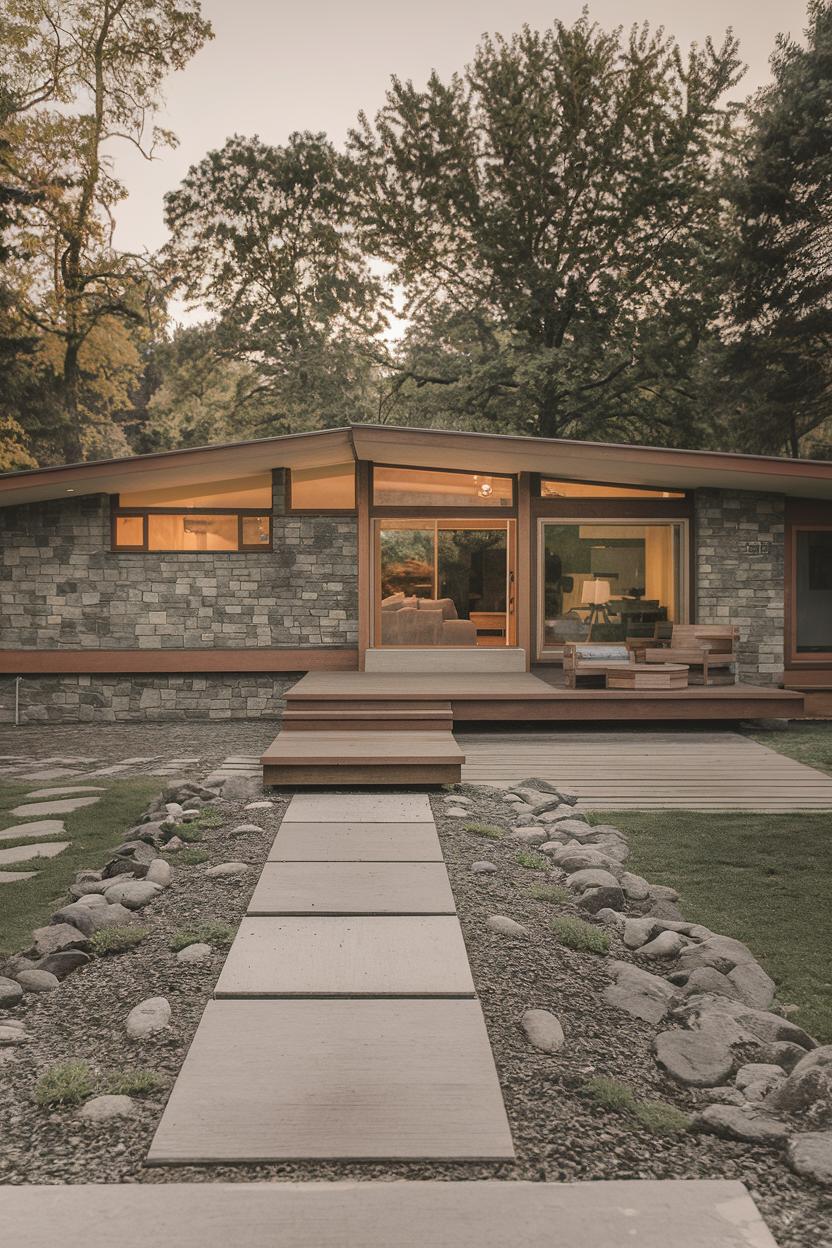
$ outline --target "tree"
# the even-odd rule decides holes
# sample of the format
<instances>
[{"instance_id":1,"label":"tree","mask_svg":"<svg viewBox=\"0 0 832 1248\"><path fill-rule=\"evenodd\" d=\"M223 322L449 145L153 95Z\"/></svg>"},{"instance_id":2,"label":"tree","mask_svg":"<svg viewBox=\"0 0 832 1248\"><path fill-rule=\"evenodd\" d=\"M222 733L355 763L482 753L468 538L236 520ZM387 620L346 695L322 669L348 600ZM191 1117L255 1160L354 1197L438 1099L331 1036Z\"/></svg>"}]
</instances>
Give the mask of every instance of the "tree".
<instances>
[{"instance_id":1,"label":"tree","mask_svg":"<svg viewBox=\"0 0 832 1248\"><path fill-rule=\"evenodd\" d=\"M215 354L239 365L234 403L237 416L251 432L295 430L342 423L370 411L374 398L373 365L364 347L381 328L381 288L356 242L348 208L352 169L322 134L293 134L284 147L274 147L236 135L190 170L181 187L166 197L166 220L172 236L167 252L172 278L189 303L206 307L215 319Z\"/></svg>"},{"instance_id":2,"label":"tree","mask_svg":"<svg viewBox=\"0 0 832 1248\"><path fill-rule=\"evenodd\" d=\"M467 70L445 83L434 73L423 92L395 78L373 125L363 113L349 140L359 180L355 200L365 249L389 263L406 292L416 327L393 366L398 375L391 402L401 404L441 389L496 424L513 423L540 435L602 436L611 423L650 426L655 441L677 440L680 420L690 421L695 402L685 383L714 308L707 281L719 246L720 208L713 156L730 130L732 113L719 103L740 76L736 42L729 32L719 49L709 40L683 57L674 41L645 27L604 33L585 15L570 28L559 22L542 33L525 28L510 39L484 38Z\"/></svg>"},{"instance_id":3,"label":"tree","mask_svg":"<svg viewBox=\"0 0 832 1248\"><path fill-rule=\"evenodd\" d=\"M20 88L16 106L4 128L10 151L16 154L12 172L18 185L32 197L33 209L22 231L20 250L26 257L24 312L31 326L45 338L59 377L60 419L56 432L62 456L80 460L99 438L92 428L96 416L85 404L91 352L97 338L99 354L116 325L146 327L148 312L148 273L142 258L121 253L113 246L114 209L127 193L115 174L109 150L114 141L125 140L149 160L159 147L176 142L173 135L153 124L165 75L183 66L213 32L201 15L199 0L6 0L0 37Z\"/></svg>"},{"instance_id":4,"label":"tree","mask_svg":"<svg viewBox=\"0 0 832 1248\"><path fill-rule=\"evenodd\" d=\"M811 435L823 446L822 426L832 418L832 5L829 0L811 0L805 46L781 35L771 62L773 79L750 103L748 125L737 144L730 169L729 190L738 220L737 247L728 256L731 287L727 304L726 350L723 371L726 427L740 448L798 456Z\"/></svg>"}]
</instances>

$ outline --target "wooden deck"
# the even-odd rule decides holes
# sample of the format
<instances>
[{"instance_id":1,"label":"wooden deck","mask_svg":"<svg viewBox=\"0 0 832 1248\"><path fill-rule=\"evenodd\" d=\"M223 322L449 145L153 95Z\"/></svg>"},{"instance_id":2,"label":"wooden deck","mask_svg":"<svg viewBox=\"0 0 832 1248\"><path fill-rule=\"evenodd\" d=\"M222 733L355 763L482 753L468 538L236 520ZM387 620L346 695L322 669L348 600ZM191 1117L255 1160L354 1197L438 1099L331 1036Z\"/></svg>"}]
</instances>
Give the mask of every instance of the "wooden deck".
<instances>
[{"instance_id":1,"label":"wooden deck","mask_svg":"<svg viewBox=\"0 0 832 1248\"><path fill-rule=\"evenodd\" d=\"M563 784L578 792L583 810L655 809L738 810L782 813L832 809L832 778L735 732L678 729L667 731L578 731L545 727L533 732L456 733L466 757L462 780L504 787L532 775Z\"/></svg>"}]
</instances>

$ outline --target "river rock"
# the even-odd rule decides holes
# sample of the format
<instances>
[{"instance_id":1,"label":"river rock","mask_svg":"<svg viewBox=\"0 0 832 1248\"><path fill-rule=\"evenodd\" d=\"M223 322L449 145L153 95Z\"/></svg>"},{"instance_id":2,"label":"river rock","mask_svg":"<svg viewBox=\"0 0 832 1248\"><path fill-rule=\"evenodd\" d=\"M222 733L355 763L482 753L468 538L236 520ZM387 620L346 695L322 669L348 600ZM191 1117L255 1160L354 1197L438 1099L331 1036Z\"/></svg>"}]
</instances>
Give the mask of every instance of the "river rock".
<instances>
[{"instance_id":1,"label":"river rock","mask_svg":"<svg viewBox=\"0 0 832 1248\"><path fill-rule=\"evenodd\" d=\"M548 853L555 865L568 874L572 874L584 870L603 870L614 876L617 882L623 873L623 867L619 862L596 847L572 845L566 844Z\"/></svg>"},{"instance_id":2,"label":"river rock","mask_svg":"<svg viewBox=\"0 0 832 1248\"><path fill-rule=\"evenodd\" d=\"M556 1015L544 1009L527 1009L521 1019L521 1025L530 1043L539 1050L552 1054L558 1052L564 1045L565 1039L562 1027Z\"/></svg>"},{"instance_id":3,"label":"river rock","mask_svg":"<svg viewBox=\"0 0 832 1248\"><path fill-rule=\"evenodd\" d=\"M800 1027L779 1015L755 1009L741 1002L710 994L702 994L690 998L682 1004L677 1012L685 1019L688 1025L712 1031L727 1026L726 1020L733 1019L745 1033L766 1044L778 1041L790 1041L800 1045L807 1050L816 1048L816 1042ZM684 958L687 948L680 956L680 961Z\"/></svg>"},{"instance_id":4,"label":"river rock","mask_svg":"<svg viewBox=\"0 0 832 1248\"><path fill-rule=\"evenodd\" d=\"M197 964L206 962L211 960L213 951L211 946L207 944L199 942L187 946L179 951L176 956L178 962L186 964Z\"/></svg>"},{"instance_id":5,"label":"river rock","mask_svg":"<svg viewBox=\"0 0 832 1248\"><path fill-rule=\"evenodd\" d=\"M632 949L638 949L649 941L656 929L654 921L647 918L628 918L624 922L623 937L625 947Z\"/></svg>"},{"instance_id":6,"label":"river rock","mask_svg":"<svg viewBox=\"0 0 832 1248\"><path fill-rule=\"evenodd\" d=\"M89 954L80 949L66 949L47 955L39 960L34 969L48 972L56 976L60 982L72 972L89 963L91 959Z\"/></svg>"},{"instance_id":7,"label":"river rock","mask_svg":"<svg viewBox=\"0 0 832 1248\"><path fill-rule=\"evenodd\" d=\"M789 1140L787 1148L787 1161L795 1172L816 1182L823 1186L832 1187L832 1131L802 1133L794 1136Z\"/></svg>"},{"instance_id":8,"label":"river rock","mask_svg":"<svg viewBox=\"0 0 832 1248\"><path fill-rule=\"evenodd\" d=\"M10 979L3 976L0 979L0 1006L7 1007L16 1005L22 1000L24 993L23 986L16 980Z\"/></svg>"},{"instance_id":9,"label":"river rock","mask_svg":"<svg viewBox=\"0 0 832 1248\"><path fill-rule=\"evenodd\" d=\"M172 879L172 870L170 864L165 860L161 858L155 858L149 865L145 878L145 882L154 884L164 889L170 886Z\"/></svg>"},{"instance_id":10,"label":"river rock","mask_svg":"<svg viewBox=\"0 0 832 1248\"><path fill-rule=\"evenodd\" d=\"M101 900L104 905L94 907L75 902L63 907L52 915L49 923L55 925L65 923L73 926L86 937L92 935L96 929L95 917L93 911L98 909L102 909L106 904L102 895Z\"/></svg>"},{"instance_id":11,"label":"river rock","mask_svg":"<svg viewBox=\"0 0 832 1248\"><path fill-rule=\"evenodd\" d=\"M660 1033L655 1037L654 1048L657 1062L674 1079L689 1086L702 1087L721 1085L733 1068L733 1059L729 1048L716 1037L700 1031L673 1030Z\"/></svg>"},{"instance_id":12,"label":"river rock","mask_svg":"<svg viewBox=\"0 0 832 1248\"><path fill-rule=\"evenodd\" d=\"M763 1111L751 1106L736 1106L714 1103L693 1117L694 1127L702 1132L749 1143L772 1144L780 1144L786 1139L788 1129L784 1123Z\"/></svg>"},{"instance_id":13,"label":"river rock","mask_svg":"<svg viewBox=\"0 0 832 1248\"><path fill-rule=\"evenodd\" d=\"M737 965L727 974L727 979L735 988L740 999L756 1009L768 1010L774 998L775 992L775 983L755 960Z\"/></svg>"},{"instance_id":14,"label":"river rock","mask_svg":"<svg viewBox=\"0 0 832 1248\"><path fill-rule=\"evenodd\" d=\"M664 931L637 949L639 957L644 957L654 960L675 960L686 945L683 939L678 933L671 931Z\"/></svg>"},{"instance_id":15,"label":"river rock","mask_svg":"<svg viewBox=\"0 0 832 1248\"><path fill-rule=\"evenodd\" d=\"M509 834L509 839L522 845L526 846L535 847L544 843L549 835L548 830L535 827L530 828L526 827L519 827L512 830Z\"/></svg>"},{"instance_id":16,"label":"river rock","mask_svg":"<svg viewBox=\"0 0 832 1248\"><path fill-rule=\"evenodd\" d=\"M656 900L664 900L676 903L679 899L679 894L677 890L669 886L654 884L650 884L650 895Z\"/></svg>"},{"instance_id":17,"label":"river rock","mask_svg":"<svg viewBox=\"0 0 832 1248\"><path fill-rule=\"evenodd\" d=\"M727 975L736 966L749 962L754 962L753 956L747 946L733 938L716 934L697 944L688 947L680 957L680 968L691 971L699 967L709 966Z\"/></svg>"},{"instance_id":18,"label":"river rock","mask_svg":"<svg viewBox=\"0 0 832 1248\"><path fill-rule=\"evenodd\" d=\"M249 865L245 863L232 861L220 864L206 869L205 876L213 878L220 877L230 877L239 876L245 874L250 870Z\"/></svg>"},{"instance_id":19,"label":"river rock","mask_svg":"<svg viewBox=\"0 0 832 1248\"><path fill-rule=\"evenodd\" d=\"M675 998L675 990L663 979L629 963L621 961L612 961L606 965L615 982L604 989L604 999L607 1003L647 1022L657 1024L663 1019Z\"/></svg>"},{"instance_id":20,"label":"river rock","mask_svg":"<svg viewBox=\"0 0 832 1248\"><path fill-rule=\"evenodd\" d=\"M122 1095L101 1095L92 1098L83 1104L77 1112L77 1117L86 1121L99 1123L122 1117L131 1117L135 1111L135 1103L130 1096Z\"/></svg>"},{"instance_id":21,"label":"river rock","mask_svg":"<svg viewBox=\"0 0 832 1248\"><path fill-rule=\"evenodd\" d=\"M617 878L609 872L598 868L586 868L571 873L567 882L569 888L581 892L589 888L601 887L618 888Z\"/></svg>"},{"instance_id":22,"label":"river rock","mask_svg":"<svg viewBox=\"0 0 832 1248\"><path fill-rule=\"evenodd\" d=\"M229 834L233 836L237 836L257 834L263 834L263 829L258 825L249 822L240 824L231 829Z\"/></svg>"},{"instance_id":23,"label":"river rock","mask_svg":"<svg viewBox=\"0 0 832 1248\"><path fill-rule=\"evenodd\" d=\"M18 1025L14 1020L4 1019L0 1021L0 1048L16 1046L28 1042L29 1037L22 1025Z\"/></svg>"},{"instance_id":24,"label":"river rock","mask_svg":"<svg viewBox=\"0 0 832 1248\"><path fill-rule=\"evenodd\" d=\"M59 980L54 974L46 971L33 968L20 971L17 977L17 981L26 992L33 993L40 993L52 991L59 986Z\"/></svg>"},{"instance_id":25,"label":"river rock","mask_svg":"<svg viewBox=\"0 0 832 1248\"><path fill-rule=\"evenodd\" d=\"M144 1000L130 1011L125 1023L127 1034L134 1039L141 1039L159 1032L169 1025L171 1014L171 1006L165 997L154 997Z\"/></svg>"},{"instance_id":26,"label":"river rock","mask_svg":"<svg viewBox=\"0 0 832 1248\"><path fill-rule=\"evenodd\" d=\"M591 887L582 892L577 902L578 907L592 914L596 914L599 910L607 908L621 912L625 906L625 900L623 890L616 884Z\"/></svg>"},{"instance_id":27,"label":"river rock","mask_svg":"<svg viewBox=\"0 0 832 1248\"><path fill-rule=\"evenodd\" d=\"M119 904L130 910L137 910L143 908L158 896L162 890L159 885L143 880L135 880L130 882L113 886L106 891L105 898L109 904Z\"/></svg>"},{"instance_id":28,"label":"river rock","mask_svg":"<svg viewBox=\"0 0 832 1248\"><path fill-rule=\"evenodd\" d=\"M485 860L472 863L471 871L475 874L486 875L495 874L498 869L494 863Z\"/></svg>"},{"instance_id":29,"label":"river rock","mask_svg":"<svg viewBox=\"0 0 832 1248\"><path fill-rule=\"evenodd\" d=\"M810 1113L814 1123L832 1123L832 1045L818 1047L804 1055L795 1066L782 1085L767 1098L766 1105L776 1111L791 1113Z\"/></svg>"},{"instance_id":30,"label":"river rock","mask_svg":"<svg viewBox=\"0 0 832 1248\"><path fill-rule=\"evenodd\" d=\"M495 915L489 917L486 921L486 925L490 930L506 936L517 938L528 939L530 934L527 928L509 917L500 915Z\"/></svg>"},{"instance_id":31,"label":"river rock","mask_svg":"<svg viewBox=\"0 0 832 1248\"><path fill-rule=\"evenodd\" d=\"M88 937L76 927L68 923L60 922L36 929L32 933L33 943L31 947L34 956L40 958L56 953L71 950L86 950L89 946Z\"/></svg>"},{"instance_id":32,"label":"river rock","mask_svg":"<svg viewBox=\"0 0 832 1248\"><path fill-rule=\"evenodd\" d=\"M630 872L625 871L619 876L619 881L627 897L632 900L637 901L645 900L649 895L649 884L644 878Z\"/></svg>"}]
</instances>

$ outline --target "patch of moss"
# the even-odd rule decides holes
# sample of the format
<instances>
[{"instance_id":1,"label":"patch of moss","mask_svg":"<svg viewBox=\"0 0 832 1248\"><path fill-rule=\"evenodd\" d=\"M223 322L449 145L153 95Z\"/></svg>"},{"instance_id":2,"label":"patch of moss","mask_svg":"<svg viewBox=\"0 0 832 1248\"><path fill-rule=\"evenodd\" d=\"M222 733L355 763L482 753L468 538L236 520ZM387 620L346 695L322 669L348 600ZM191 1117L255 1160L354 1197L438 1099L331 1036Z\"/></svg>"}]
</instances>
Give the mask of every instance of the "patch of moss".
<instances>
[{"instance_id":1,"label":"patch of moss","mask_svg":"<svg viewBox=\"0 0 832 1248\"><path fill-rule=\"evenodd\" d=\"M72 1106L80 1104L93 1093L95 1085L95 1079L92 1069L85 1061L68 1061L52 1067L39 1079L35 1089L35 1102L41 1106Z\"/></svg>"},{"instance_id":2,"label":"patch of moss","mask_svg":"<svg viewBox=\"0 0 832 1248\"><path fill-rule=\"evenodd\" d=\"M142 943L148 934L149 929L137 926L114 926L104 928L93 934L90 940L90 945L94 953L103 956L125 952Z\"/></svg>"},{"instance_id":3,"label":"patch of moss","mask_svg":"<svg viewBox=\"0 0 832 1248\"><path fill-rule=\"evenodd\" d=\"M559 916L551 920L552 931L560 943L567 947L579 951L606 954L609 949L609 937L607 933L577 917L567 916Z\"/></svg>"}]
</instances>

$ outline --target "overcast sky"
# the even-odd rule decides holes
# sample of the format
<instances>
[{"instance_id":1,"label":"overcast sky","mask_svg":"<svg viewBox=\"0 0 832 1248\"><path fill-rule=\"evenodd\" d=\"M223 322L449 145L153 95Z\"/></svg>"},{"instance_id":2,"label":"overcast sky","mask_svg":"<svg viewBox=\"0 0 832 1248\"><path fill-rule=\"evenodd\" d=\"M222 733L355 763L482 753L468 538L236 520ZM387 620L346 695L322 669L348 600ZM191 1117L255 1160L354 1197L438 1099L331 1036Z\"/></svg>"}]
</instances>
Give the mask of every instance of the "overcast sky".
<instances>
[{"instance_id":1,"label":"overcast sky","mask_svg":"<svg viewBox=\"0 0 832 1248\"><path fill-rule=\"evenodd\" d=\"M156 249L164 240L162 195L177 186L189 167L233 133L257 134L265 141L281 145L293 130L322 130L340 144L360 108L371 114L381 105L391 74L422 84L433 67L444 77L466 65L482 31L510 34L524 22L541 29L557 17L571 23L580 13L582 0L410 0L203 0L203 10L214 26L215 37L182 72L168 79L166 112L161 122L176 131L181 144L149 165L122 147L116 154L117 170L129 187L130 197L118 210L117 244L124 249ZM787 30L797 37L804 27L805 0L600 0L590 5L591 16L605 27L647 20L653 25L662 24L685 46L710 34L720 39L729 24L740 38L742 56L750 68L737 93L738 99L768 79L768 60L778 31Z\"/></svg>"}]
</instances>

